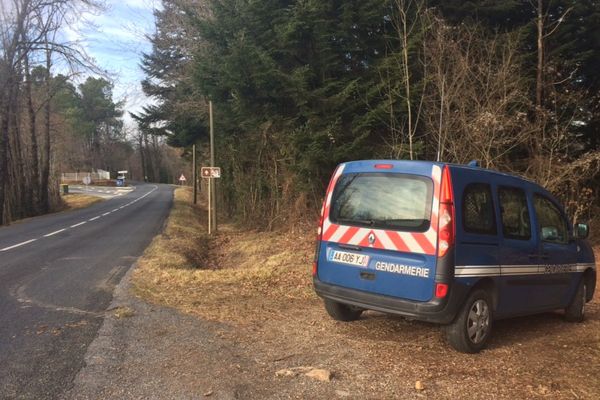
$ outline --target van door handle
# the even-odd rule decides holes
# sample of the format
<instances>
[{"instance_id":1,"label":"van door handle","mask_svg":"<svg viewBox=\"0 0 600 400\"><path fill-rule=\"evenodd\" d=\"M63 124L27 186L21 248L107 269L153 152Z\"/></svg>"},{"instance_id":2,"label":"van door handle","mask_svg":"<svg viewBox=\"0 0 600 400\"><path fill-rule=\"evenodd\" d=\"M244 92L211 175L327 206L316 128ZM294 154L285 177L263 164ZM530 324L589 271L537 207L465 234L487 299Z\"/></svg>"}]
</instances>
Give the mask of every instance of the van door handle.
<instances>
[{"instance_id":1,"label":"van door handle","mask_svg":"<svg viewBox=\"0 0 600 400\"><path fill-rule=\"evenodd\" d=\"M545 253L541 255L540 254L540 258L545 260L549 259L550 255L549 257L549 254Z\"/></svg>"},{"instance_id":2,"label":"van door handle","mask_svg":"<svg viewBox=\"0 0 600 400\"><path fill-rule=\"evenodd\" d=\"M534 259L538 257L538 255L536 254L529 254L528 257L530 259Z\"/></svg>"}]
</instances>

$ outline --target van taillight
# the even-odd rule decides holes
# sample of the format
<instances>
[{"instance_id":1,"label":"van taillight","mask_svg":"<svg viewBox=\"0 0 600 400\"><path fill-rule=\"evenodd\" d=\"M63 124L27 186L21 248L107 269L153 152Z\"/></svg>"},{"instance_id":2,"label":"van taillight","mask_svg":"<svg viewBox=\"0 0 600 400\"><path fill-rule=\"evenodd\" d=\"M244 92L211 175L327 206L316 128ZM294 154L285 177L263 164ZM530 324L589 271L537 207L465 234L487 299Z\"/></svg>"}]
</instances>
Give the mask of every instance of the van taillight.
<instances>
[{"instance_id":1,"label":"van taillight","mask_svg":"<svg viewBox=\"0 0 600 400\"><path fill-rule=\"evenodd\" d=\"M322 238L322 228L323 218L322 214L319 221L319 225L317 231L317 235L315 253L313 263L312 271L312 275L313 277L317 275L318 265L318 261L320 249L320 245Z\"/></svg>"},{"instance_id":2,"label":"van taillight","mask_svg":"<svg viewBox=\"0 0 600 400\"><path fill-rule=\"evenodd\" d=\"M323 227L324 214L325 206L325 202L322 207L317 230L316 246L312 269L312 275L314 278L317 274L318 268L318 260L319 256L320 248L323 232L322 233Z\"/></svg>"},{"instance_id":3,"label":"van taillight","mask_svg":"<svg viewBox=\"0 0 600 400\"><path fill-rule=\"evenodd\" d=\"M453 191L449 168L445 166L442 173L440 196L440 202L438 222L438 237L439 241L438 246L438 257L443 257L454 243L455 237L455 228L454 219L455 215L454 210L453 195Z\"/></svg>"}]
</instances>

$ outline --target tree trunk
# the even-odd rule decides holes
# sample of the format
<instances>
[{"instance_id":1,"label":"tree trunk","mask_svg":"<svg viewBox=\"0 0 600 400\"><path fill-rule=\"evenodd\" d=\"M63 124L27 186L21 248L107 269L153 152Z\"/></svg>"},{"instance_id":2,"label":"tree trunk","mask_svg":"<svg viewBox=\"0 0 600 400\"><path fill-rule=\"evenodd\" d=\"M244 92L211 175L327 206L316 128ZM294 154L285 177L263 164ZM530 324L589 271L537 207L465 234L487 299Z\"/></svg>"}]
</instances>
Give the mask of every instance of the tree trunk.
<instances>
[{"instance_id":1,"label":"tree trunk","mask_svg":"<svg viewBox=\"0 0 600 400\"><path fill-rule=\"evenodd\" d=\"M21 139L21 127L20 108L16 106L10 117L12 125L12 147L10 141L8 151L11 155L13 176L12 182L17 184L11 185L13 198L15 199L14 203L18 205L15 214L20 218L26 217L32 215L32 208L30 202L30 198L27 197L26 192L32 187L31 182L28 182L28 174L26 174L25 156ZM17 104L20 91L20 82L22 82L22 71L18 70L15 83L13 104ZM9 133L11 132L9 127Z\"/></svg>"},{"instance_id":2,"label":"tree trunk","mask_svg":"<svg viewBox=\"0 0 600 400\"><path fill-rule=\"evenodd\" d=\"M38 210L38 204L40 197L39 189L40 180L38 156L38 148L36 126L36 113L33 104L32 96L31 79L29 65L29 56L24 56L24 67L26 80L25 85L30 129L31 151L31 183L27 190L27 201L31 209L30 211L35 214Z\"/></svg>"},{"instance_id":3,"label":"tree trunk","mask_svg":"<svg viewBox=\"0 0 600 400\"><path fill-rule=\"evenodd\" d=\"M154 157L154 164L153 162L154 171L153 173L155 177L155 182L160 182L161 178L160 173L161 160L160 149L158 148L158 144L156 135L152 135L152 145Z\"/></svg>"},{"instance_id":4,"label":"tree trunk","mask_svg":"<svg viewBox=\"0 0 600 400\"><path fill-rule=\"evenodd\" d=\"M21 146L19 122L19 110L16 106L9 115L9 141L7 151L10 160L8 169L9 177L8 181L13 184L8 185L6 195L9 200L9 220L20 219L26 216L26 208L22 198L23 188L22 172L23 170L23 163L21 155ZM15 102L19 89L17 83L15 90ZM19 82L18 78L16 82Z\"/></svg>"},{"instance_id":5,"label":"tree trunk","mask_svg":"<svg viewBox=\"0 0 600 400\"><path fill-rule=\"evenodd\" d=\"M42 170L40 189L40 208L42 212L47 213L50 209L49 186L50 164L51 149L50 132L50 119L51 107L50 100L51 96L50 79L51 57L51 50L48 46L47 37L46 38L46 66L45 75L46 103L44 109L44 132L45 136L43 165Z\"/></svg>"},{"instance_id":6,"label":"tree trunk","mask_svg":"<svg viewBox=\"0 0 600 400\"><path fill-rule=\"evenodd\" d=\"M8 178L8 137L10 105L10 95L2 98L2 107L0 117L0 224L5 224L5 212L4 214L6 195L6 186ZM9 82L7 83L9 91L10 92L12 86L9 77Z\"/></svg>"},{"instance_id":7,"label":"tree trunk","mask_svg":"<svg viewBox=\"0 0 600 400\"><path fill-rule=\"evenodd\" d=\"M408 126L409 156L412 161L414 157L413 150L413 135L414 135L412 123L412 109L410 88L411 90L410 73L408 59L408 35L407 18L408 20L407 11L408 8L402 0L399 4L399 9L401 16L402 31L401 32L402 48L403 46L402 53L403 55L402 64L404 75L404 79L406 99Z\"/></svg>"},{"instance_id":8,"label":"tree trunk","mask_svg":"<svg viewBox=\"0 0 600 400\"><path fill-rule=\"evenodd\" d=\"M142 181L146 182L146 165L144 153L143 142L143 135L141 132L138 137L139 144L139 148L141 160L142 177Z\"/></svg>"},{"instance_id":9,"label":"tree trunk","mask_svg":"<svg viewBox=\"0 0 600 400\"><path fill-rule=\"evenodd\" d=\"M544 58L544 46L543 18L543 0L538 0L537 5L537 59L536 92L536 104L538 115L541 111L543 99L543 80Z\"/></svg>"},{"instance_id":10,"label":"tree trunk","mask_svg":"<svg viewBox=\"0 0 600 400\"><path fill-rule=\"evenodd\" d=\"M148 176L148 180L152 182L155 182L155 178L153 175L154 168L153 167L154 160L152 160L152 153L151 153L147 134L143 133L144 148L146 152L147 150L146 157L146 165Z\"/></svg>"}]
</instances>

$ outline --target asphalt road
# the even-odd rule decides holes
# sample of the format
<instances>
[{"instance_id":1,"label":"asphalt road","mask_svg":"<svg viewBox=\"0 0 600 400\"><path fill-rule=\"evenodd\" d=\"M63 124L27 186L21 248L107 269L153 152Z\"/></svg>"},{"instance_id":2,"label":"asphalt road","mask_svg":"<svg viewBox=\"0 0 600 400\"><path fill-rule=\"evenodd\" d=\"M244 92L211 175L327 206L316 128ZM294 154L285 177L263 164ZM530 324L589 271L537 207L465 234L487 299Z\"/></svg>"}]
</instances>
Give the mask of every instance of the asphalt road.
<instances>
[{"instance_id":1,"label":"asphalt road","mask_svg":"<svg viewBox=\"0 0 600 400\"><path fill-rule=\"evenodd\" d=\"M140 184L131 192L94 205L85 209L43 216L9 226L0 228L0 399L57 399L71 387L74 377L84 365L84 356L88 346L97 334L112 298L114 287L162 227L172 203L172 187L160 185Z\"/></svg>"}]
</instances>

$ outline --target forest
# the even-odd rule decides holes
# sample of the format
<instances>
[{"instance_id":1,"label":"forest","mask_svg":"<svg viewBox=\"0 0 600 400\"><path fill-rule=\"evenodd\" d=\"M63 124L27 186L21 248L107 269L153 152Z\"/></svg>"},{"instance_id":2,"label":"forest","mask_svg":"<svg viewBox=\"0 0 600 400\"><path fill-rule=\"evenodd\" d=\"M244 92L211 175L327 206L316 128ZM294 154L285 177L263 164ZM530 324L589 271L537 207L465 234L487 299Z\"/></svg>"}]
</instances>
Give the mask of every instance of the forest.
<instances>
[{"instance_id":1,"label":"forest","mask_svg":"<svg viewBox=\"0 0 600 400\"><path fill-rule=\"evenodd\" d=\"M124 111L110 97L110 83L96 77L75 86L69 78L53 72L46 61L58 56L85 64L80 55L48 39L67 7L95 5L85 1L38 2L40 7L59 7L63 12L28 13L12 30L3 28L0 91L0 200L5 216L27 215L48 208L46 194L54 192L57 170L53 163L66 162L69 145L81 149L69 153L82 160L112 168L111 156L131 153L150 181L166 181L168 177L160 167L168 155L158 149L164 142L188 158L194 143L206 154L209 128L208 101L214 104L217 164L224 171L217 188L226 216L242 223L269 229L316 217L328 179L337 163L358 159L389 159L433 160L461 163L478 160L483 167L516 174L540 183L564 201L571 219L590 222L600 209L600 15L600 3L594 0L445 0L287 0L163 0L155 12L156 32L148 37L153 49L142 56L143 89L153 102L132 116L138 125L135 133L125 134L118 115ZM25 170L27 175L22 186L15 190L16 175ZM101 103L98 115L84 106L91 100ZM33 19L49 18L45 34ZM19 0L32 5L35 0Z\"/></svg>"},{"instance_id":2,"label":"forest","mask_svg":"<svg viewBox=\"0 0 600 400\"><path fill-rule=\"evenodd\" d=\"M181 164L178 151L165 145L159 136L149 137L136 129L124 125L124 102L115 100L113 93L114 86L108 73L100 69L81 45L67 39L61 32L86 11L103 12L103 4L90 0L12 0L1 2L0 19L0 225L23 218L47 213L60 208L59 184L62 172L91 172L101 169L114 173L123 169L131 171L129 177L136 179L169 182L173 182L173 163Z\"/></svg>"},{"instance_id":3,"label":"forest","mask_svg":"<svg viewBox=\"0 0 600 400\"><path fill-rule=\"evenodd\" d=\"M207 101L214 103L217 164L224 169L219 191L229 217L269 229L317 214L327 181L336 164L348 160L377 158L438 160L463 164L475 159L484 167L517 174L542 184L565 202L570 218L589 221L598 212L600 156L600 73L600 2L588 0L487 1L377 0L341 1L163 0L161 9L155 12L156 32L151 38L153 52L144 55L142 66L145 72L144 91L157 101L135 117L150 134L165 136L169 145L185 147L195 143L206 147L208 130Z\"/></svg>"}]
</instances>

